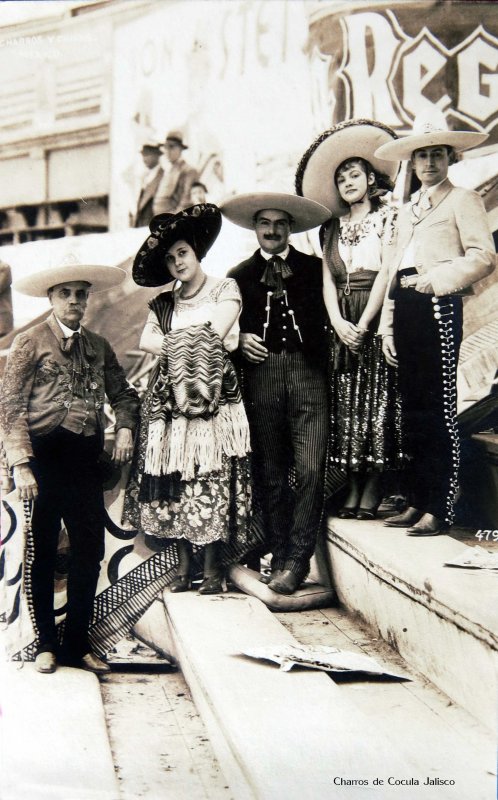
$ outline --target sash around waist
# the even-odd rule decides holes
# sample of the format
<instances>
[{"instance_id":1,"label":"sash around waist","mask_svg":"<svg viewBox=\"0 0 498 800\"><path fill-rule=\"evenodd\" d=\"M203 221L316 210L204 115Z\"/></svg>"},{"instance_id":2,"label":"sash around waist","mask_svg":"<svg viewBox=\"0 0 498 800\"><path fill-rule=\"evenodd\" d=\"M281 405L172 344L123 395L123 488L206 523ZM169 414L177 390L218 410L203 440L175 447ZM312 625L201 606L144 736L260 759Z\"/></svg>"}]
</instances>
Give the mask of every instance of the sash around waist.
<instances>
[{"instance_id":1,"label":"sash around waist","mask_svg":"<svg viewBox=\"0 0 498 800\"><path fill-rule=\"evenodd\" d=\"M348 280L338 280L336 285L338 289L344 289L348 286L350 290L363 290L371 288L378 274L378 271L360 269L348 274Z\"/></svg>"}]
</instances>

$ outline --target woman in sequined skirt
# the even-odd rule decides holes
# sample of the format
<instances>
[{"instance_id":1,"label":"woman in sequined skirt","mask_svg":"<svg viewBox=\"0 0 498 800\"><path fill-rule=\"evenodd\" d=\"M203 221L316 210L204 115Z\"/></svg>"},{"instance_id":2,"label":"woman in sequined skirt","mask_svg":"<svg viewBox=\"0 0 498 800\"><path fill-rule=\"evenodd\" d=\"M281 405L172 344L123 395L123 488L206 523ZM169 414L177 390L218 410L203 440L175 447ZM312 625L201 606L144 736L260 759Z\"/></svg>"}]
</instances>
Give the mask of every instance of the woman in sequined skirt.
<instances>
[{"instance_id":1,"label":"woman in sequined skirt","mask_svg":"<svg viewBox=\"0 0 498 800\"><path fill-rule=\"evenodd\" d=\"M318 138L302 159L297 179L298 192L331 208L333 217L322 229L324 298L331 324L329 371L330 405L330 441L329 454L332 464L347 472L347 497L338 513L341 518L374 519L382 496L382 472L401 466L402 457L400 406L394 369L387 365L383 357L381 338L376 335L386 286L386 270L381 270L394 236L395 210L382 202L380 197L392 188L399 166L378 161L373 155L379 144L396 138L393 132L381 124L366 120L353 120L338 125ZM324 186L323 174L330 175L329 185Z\"/></svg>"}]
</instances>

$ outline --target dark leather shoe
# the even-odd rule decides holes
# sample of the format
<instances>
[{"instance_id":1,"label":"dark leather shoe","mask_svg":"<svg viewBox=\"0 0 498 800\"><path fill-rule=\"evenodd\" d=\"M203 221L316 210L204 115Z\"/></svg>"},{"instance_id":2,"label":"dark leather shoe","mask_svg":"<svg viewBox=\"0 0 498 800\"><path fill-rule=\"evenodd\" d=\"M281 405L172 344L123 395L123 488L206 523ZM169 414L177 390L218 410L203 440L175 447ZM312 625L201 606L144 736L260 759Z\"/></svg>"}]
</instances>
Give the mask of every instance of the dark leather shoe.
<instances>
[{"instance_id":1,"label":"dark leather shoe","mask_svg":"<svg viewBox=\"0 0 498 800\"><path fill-rule=\"evenodd\" d=\"M356 520L372 520L376 519L378 507L379 507L380 503L376 503L375 506L368 508L359 507L356 513Z\"/></svg>"},{"instance_id":2,"label":"dark leather shoe","mask_svg":"<svg viewBox=\"0 0 498 800\"><path fill-rule=\"evenodd\" d=\"M97 674L102 674L110 672L110 668L108 664L94 653L90 652L81 658L80 667L86 671L90 671Z\"/></svg>"},{"instance_id":3,"label":"dark leather shoe","mask_svg":"<svg viewBox=\"0 0 498 800\"><path fill-rule=\"evenodd\" d=\"M414 537L427 537L440 535L444 533L445 527L441 521L434 517L431 521L422 521L407 529L407 535Z\"/></svg>"},{"instance_id":4,"label":"dark leather shoe","mask_svg":"<svg viewBox=\"0 0 498 800\"><path fill-rule=\"evenodd\" d=\"M290 570L284 570L281 574L271 580L268 585L271 590L281 594L288 595L293 594L300 585L300 581L296 575Z\"/></svg>"},{"instance_id":5,"label":"dark leather shoe","mask_svg":"<svg viewBox=\"0 0 498 800\"><path fill-rule=\"evenodd\" d=\"M190 579L188 575L177 575L173 580L169 586L170 592L175 593L185 592L191 589L191 583Z\"/></svg>"},{"instance_id":6,"label":"dark leather shoe","mask_svg":"<svg viewBox=\"0 0 498 800\"><path fill-rule=\"evenodd\" d=\"M267 585L275 578L281 575L282 574L282 570L277 569L267 574L262 574L259 579L259 581Z\"/></svg>"},{"instance_id":7,"label":"dark leather shoe","mask_svg":"<svg viewBox=\"0 0 498 800\"><path fill-rule=\"evenodd\" d=\"M38 672L47 674L55 672L57 666L56 657L54 653L46 651L48 652L42 652L37 655L35 661L35 668Z\"/></svg>"},{"instance_id":8,"label":"dark leather shoe","mask_svg":"<svg viewBox=\"0 0 498 800\"><path fill-rule=\"evenodd\" d=\"M356 518L356 511L357 511L356 507L349 507L345 506L340 508L337 514L338 518L343 519L352 519Z\"/></svg>"},{"instance_id":9,"label":"dark leather shoe","mask_svg":"<svg viewBox=\"0 0 498 800\"><path fill-rule=\"evenodd\" d=\"M223 593L223 589L221 577L217 575L204 578L197 592L202 595L219 594Z\"/></svg>"},{"instance_id":10,"label":"dark leather shoe","mask_svg":"<svg viewBox=\"0 0 498 800\"><path fill-rule=\"evenodd\" d=\"M396 527L407 528L417 522L422 517L422 512L414 508L409 508L400 514L389 517L384 520L384 525L390 527Z\"/></svg>"}]
</instances>

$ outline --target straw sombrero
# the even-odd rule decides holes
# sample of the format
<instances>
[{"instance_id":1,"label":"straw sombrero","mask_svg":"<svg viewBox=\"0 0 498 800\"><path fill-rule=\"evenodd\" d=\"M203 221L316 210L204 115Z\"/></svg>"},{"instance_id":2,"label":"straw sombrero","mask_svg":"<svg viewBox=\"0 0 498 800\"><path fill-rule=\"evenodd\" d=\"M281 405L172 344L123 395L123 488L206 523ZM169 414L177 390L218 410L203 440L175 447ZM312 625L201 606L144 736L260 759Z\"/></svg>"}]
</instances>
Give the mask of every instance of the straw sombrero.
<instances>
[{"instance_id":1,"label":"straw sombrero","mask_svg":"<svg viewBox=\"0 0 498 800\"><path fill-rule=\"evenodd\" d=\"M296 174L296 190L298 194L322 204L331 209L332 217L341 216L349 212L350 206L341 198L334 180L335 173L340 164L349 158L359 157L369 162L376 172L381 184L386 191L392 190L400 165L380 158L375 154L378 147L396 139L396 134L384 124L369 119L355 119L340 123L320 135L307 150L299 163Z\"/></svg>"},{"instance_id":2,"label":"straw sombrero","mask_svg":"<svg viewBox=\"0 0 498 800\"><path fill-rule=\"evenodd\" d=\"M139 250L134 261L132 271L133 280L139 285L149 287L161 286L173 280L165 261L165 255L168 249L177 241L184 240L192 245L200 261L216 240L221 228L222 220L219 208L213 204L206 203L194 205L175 214L167 213L159 214L152 218L149 225L151 232Z\"/></svg>"},{"instance_id":3,"label":"straw sombrero","mask_svg":"<svg viewBox=\"0 0 498 800\"><path fill-rule=\"evenodd\" d=\"M19 293L35 297L46 297L49 289L57 285L78 281L85 281L89 283L91 293L103 292L122 282L126 275L126 271L118 267L80 263L78 257L73 254L68 254L60 265L42 270L22 278L14 283L12 288Z\"/></svg>"},{"instance_id":4,"label":"straw sombrero","mask_svg":"<svg viewBox=\"0 0 498 800\"><path fill-rule=\"evenodd\" d=\"M452 146L457 152L475 147L482 143L488 138L489 134L463 131L453 131L449 130L445 116L440 110L435 107L418 115L414 121L412 133L396 141L383 144L376 152L376 156L390 161L409 160L414 151L421 148L442 145Z\"/></svg>"},{"instance_id":5,"label":"straw sombrero","mask_svg":"<svg viewBox=\"0 0 498 800\"><path fill-rule=\"evenodd\" d=\"M231 222L248 229L254 229L254 217L260 211L267 209L272 209L286 212L293 218L292 232L297 233L312 229L324 223L331 215L328 208L312 200L287 193L266 192L240 194L227 200L220 207L221 211Z\"/></svg>"}]
</instances>

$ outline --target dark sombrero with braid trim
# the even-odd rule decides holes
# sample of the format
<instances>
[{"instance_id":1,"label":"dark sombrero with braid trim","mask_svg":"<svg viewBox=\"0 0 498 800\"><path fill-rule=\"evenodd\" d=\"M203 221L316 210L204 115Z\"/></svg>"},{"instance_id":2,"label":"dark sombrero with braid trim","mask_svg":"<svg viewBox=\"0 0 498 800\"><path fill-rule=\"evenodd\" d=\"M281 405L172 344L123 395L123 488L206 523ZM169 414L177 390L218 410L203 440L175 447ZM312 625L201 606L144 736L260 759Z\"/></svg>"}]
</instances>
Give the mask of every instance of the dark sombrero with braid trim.
<instances>
[{"instance_id":1,"label":"dark sombrero with braid trim","mask_svg":"<svg viewBox=\"0 0 498 800\"><path fill-rule=\"evenodd\" d=\"M349 205L344 202L340 195L334 180L335 173L340 164L349 158L357 157L369 162L376 174L377 187L385 192L393 190L395 180L399 170L399 163L378 158L375 153L379 147L398 138L395 132L382 123L367 119L354 119L343 122L324 132L317 138L302 157L297 169L295 183L297 194L313 200L331 209L333 217L345 215L349 210Z\"/></svg>"},{"instance_id":2,"label":"dark sombrero with braid trim","mask_svg":"<svg viewBox=\"0 0 498 800\"><path fill-rule=\"evenodd\" d=\"M166 264L165 256L170 247L179 240L184 240L192 247L200 261L206 254L216 239L221 229L222 219L220 210L213 204L198 204L174 214L167 213L159 214L152 218L149 225L151 232L139 250L133 263L132 274L133 279L138 285L148 287L162 286L173 279Z\"/></svg>"}]
</instances>

